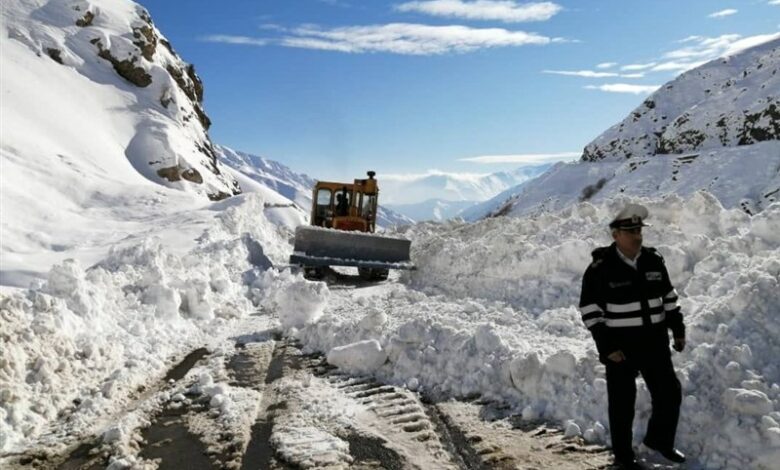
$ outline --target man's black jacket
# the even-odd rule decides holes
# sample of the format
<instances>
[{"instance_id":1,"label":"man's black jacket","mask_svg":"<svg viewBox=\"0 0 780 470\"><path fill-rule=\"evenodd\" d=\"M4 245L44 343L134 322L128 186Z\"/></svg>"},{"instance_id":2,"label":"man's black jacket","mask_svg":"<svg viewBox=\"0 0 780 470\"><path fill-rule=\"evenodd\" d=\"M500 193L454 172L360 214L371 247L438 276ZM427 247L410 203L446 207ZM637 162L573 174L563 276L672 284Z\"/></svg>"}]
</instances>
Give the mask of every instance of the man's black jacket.
<instances>
[{"instance_id":1,"label":"man's black jacket","mask_svg":"<svg viewBox=\"0 0 780 470\"><path fill-rule=\"evenodd\" d=\"M620 258L614 243L608 247L601 247L593 251L593 261L584 273L580 302L580 310L583 321L593 335L602 363L610 353L619 350L641 352L642 348L668 343L667 328L671 329L675 338L684 338L685 331L681 313L677 302L678 296L670 281L663 258L654 248L642 247L635 269Z\"/></svg>"}]
</instances>

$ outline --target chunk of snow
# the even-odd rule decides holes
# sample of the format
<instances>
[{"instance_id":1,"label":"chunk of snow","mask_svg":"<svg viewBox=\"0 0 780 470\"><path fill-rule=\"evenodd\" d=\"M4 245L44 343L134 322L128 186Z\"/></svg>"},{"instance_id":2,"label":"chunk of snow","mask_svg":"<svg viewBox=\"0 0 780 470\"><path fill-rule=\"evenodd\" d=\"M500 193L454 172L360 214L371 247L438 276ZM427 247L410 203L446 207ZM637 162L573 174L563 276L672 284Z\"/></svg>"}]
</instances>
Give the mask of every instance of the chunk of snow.
<instances>
[{"instance_id":1,"label":"chunk of snow","mask_svg":"<svg viewBox=\"0 0 780 470\"><path fill-rule=\"evenodd\" d=\"M341 369L355 373L359 373L370 374L383 365L387 359L387 354L382 348L378 341L371 339L333 348L328 352L327 357L328 363Z\"/></svg>"}]
</instances>

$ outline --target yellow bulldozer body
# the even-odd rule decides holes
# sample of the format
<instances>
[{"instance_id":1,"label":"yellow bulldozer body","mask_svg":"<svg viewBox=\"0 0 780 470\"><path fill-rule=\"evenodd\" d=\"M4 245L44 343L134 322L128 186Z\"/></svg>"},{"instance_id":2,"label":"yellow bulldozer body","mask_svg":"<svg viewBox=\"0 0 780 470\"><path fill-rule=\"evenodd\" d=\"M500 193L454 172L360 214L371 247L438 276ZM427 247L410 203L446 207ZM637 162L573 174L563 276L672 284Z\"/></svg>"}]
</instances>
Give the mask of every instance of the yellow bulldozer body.
<instances>
[{"instance_id":1,"label":"yellow bulldozer body","mask_svg":"<svg viewBox=\"0 0 780 470\"><path fill-rule=\"evenodd\" d=\"M375 234L379 190L374 171L369 171L367 179L355 179L353 183L318 181L313 189L310 225L297 227L293 254L289 261L304 268L304 274L309 278L320 278L328 266L356 266L362 278L373 280L387 279L388 269L415 269L410 259L410 241L402 237L394 237Z\"/></svg>"}]
</instances>

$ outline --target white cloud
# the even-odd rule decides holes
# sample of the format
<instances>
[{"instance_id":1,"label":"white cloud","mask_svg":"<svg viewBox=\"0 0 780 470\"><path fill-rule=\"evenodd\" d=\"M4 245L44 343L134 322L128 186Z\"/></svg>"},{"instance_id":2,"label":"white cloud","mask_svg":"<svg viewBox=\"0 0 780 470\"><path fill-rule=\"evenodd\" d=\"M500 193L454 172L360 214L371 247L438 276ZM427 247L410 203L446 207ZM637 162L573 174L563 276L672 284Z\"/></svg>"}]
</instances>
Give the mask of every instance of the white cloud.
<instances>
[{"instance_id":1,"label":"white cloud","mask_svg":"<svg viewBox=\"0 0 780 470\"><path fill-rule=\"evenodd\" d=\"M689 62L685 62L671 61L662 63L657 65L650 70L653 72L676 72L681 73L685 71L690 70L704 64L709 61L706 60L705 61Z\"/></svg>"},{"instance_id":2,"label":"white cloud","mask_svg":"<svg viewBox=\"0 0 780 470\"><path fill-rule=\"evenodd\" d=\"M624 71L637 71L649 69L657 65L656 61L651 63L641 64L631 64L623 66L620 69Z\"/></svg>"},{"instance_id":3,"label":"white cloud","mask_svg":"<svg viewBox=\"0 0 780 470\"><path fill-rule=\"evenodd\" d=\"M265 39L242 36L226 35L210 35L202 38L203 41L210 42L221 43L239 45L243 45L264 46L269 44L269 40Z\"/></svg>"},{"instance_id":4,"label":"white cloud","mask_svg":"<svg viewBox=\"0 0 780 470\"><path fill-rule=\"evenodd\" d=\"M548 20L562 10L562 7L552 2L543 2L522 4L511 0L477 0L473 1L455 0L428 0L424 1L413 1L400 4L395 7L398 11L407 12L417 12L436 16L461 18L473 20L496 20L506 22L517 22L544 21Z\"/></svg>"},{"instance_id":5,"label":"white cloud","mask_svg":"<svg viewBox=\"0 0 780 470\"><path fill-rule=\"evenodd\" d=\"M722 56L729 56L748 48L770 41L780 38L780 33L776 33L774 34L768 34L752 36L737 40L729 44Z\"/></svg>"},{"instance_id":6,"label":"white cloud","mask_svg":"<svg viewBox=\"0 0 780 470\"><path fill-rule=\"evenodd\" d=\"M223 35L213 35L202 37L204 41L230 44L264 46L272 45L353 53L383 52L410 55L430 55L457 52L467 52L483 48L500 47L516 47L526 45L543 45L566 41L559 38L551 38L533 33L506 30L501 28L473 28L459 25L435 26L417 24L394 23L383 25L354 26L325 29L315 25L306 25L290 30L272 25L264 25L262 29L277 30L283 37L273 38L255 38L243 36Z\"/></svg>"},{"instance_id":7,"label":"white cloud","mask_svg":"<svg viewBox=\"0 0 780 470\"><path fill-rule=\"evenodd\" d=\"M615 67L617 65L619 65L615 62L605 62L596 65L596 68L601 69L607 69Z\"/></svg>"},{"instance_id":8,"label":"white cloud","mask_svg":"<svg viewBox=\"0 0 780 470\"><path fill-rule=\"evenodd\" d=\"M619 93L644 94L649 94L657 90L661 86L657 85L637 85L633 84L613 83L615 84L591 85L585 86L586 89L598 90L606 92Z\"/></svg>"},{"instance_id":9,"label":"white cloud","mask_svg":"<svg viewBox=\"0 0 780 470\"><path fill-rule=\"evenodd\" d=\"M579 158L583 152L561 152L559 153L537 154L520 154L498 155L489 155L465 158L458 159L464 161L487 164L506 163L531 164L570 160Z\"/></svg>"},{"instance_id":10,"label":"white cloud","mask_svg":"<svg viewBox=\"0 0 780 470\"><path fill-rule=\"evenodd\" d=\"M770 0L769 3L771 5L780 5L780 0Z\"/></svg>"},{"instance_id":11,"label":"white cloud","mask_svg":"<svg viewBox=\"0 0 780 470\"><path fill-rule=\"evenodd\" d=\"M709 61L720 57L732 55L740 51L774 39L780 38L780 33L743 37L738 34L727 34L715 37L691 36L677 42L686 44L685 47L667 52L661 57L668 60L654 65L650 70L655 72L668 71L682 72L699 66Z\"/></svg>"},{"instance_id":12,"label":"white cloud","mask_svg":"<svg viewBox=\"0 0 780 470\"><path fill-rule=\"evenodd\" d=\"M619 74L611 72L598 72L589 70L571 71L549 70L544 70L541 72L548 74L554 74L568 76L574 76L586 78L597 78L614 77L618 77Z\"/></svg>"},{"instance_id":13,"label":"white cloud","mask_svg":"<svg viewBox=\"0 0 780 470\"><path fill-rule=\"evenodd\" d=\"M707 16L710 18L721 18L733 15L739 12L735 9L725 9L710 14L710 15Z\"/></svg>"},{"instance_id":14,"label":"white cloud","mask_svg":"<svg viewBox=\"0 0 780 470\"><path fill-rule=\"evenodd\" d=\"M278 42L284 46L338 51L354 53L385 52L412 55L428 55L471 51L483 48L498 47L514 47L526 45L544 45L552 42L551 38L532 33L495 28L472 28L458 25L446 26L435 26L416 24L394 23L384 25L356 26L325 29L310 25L293 30L293 36L284 37Z\"/></svg>"},{"instance_id":15,"label":"white cloud","mask_svg":"<svg viewBox=\"0 0 780 470\"><path fill-rule=\"evenodd\" d=\"M554 74L568 76L573 76L585 78L605 78L609 77L632 78L640 78L645 75L641 73L623 74L612 72L601 72L589 70L570 71L552 70L544 70L541 72L548 74Z\"/></svg>"}]
</instances>

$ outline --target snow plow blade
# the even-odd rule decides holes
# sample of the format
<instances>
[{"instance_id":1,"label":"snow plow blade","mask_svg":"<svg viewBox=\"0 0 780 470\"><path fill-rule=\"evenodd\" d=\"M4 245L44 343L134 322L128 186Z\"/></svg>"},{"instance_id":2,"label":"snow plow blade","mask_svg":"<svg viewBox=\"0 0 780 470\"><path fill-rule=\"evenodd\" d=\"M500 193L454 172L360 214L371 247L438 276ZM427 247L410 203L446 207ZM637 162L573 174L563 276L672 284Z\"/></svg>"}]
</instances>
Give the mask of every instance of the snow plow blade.
<instances>
[{"instance_id":1,"label":"snow plow blade","mask_svg":"<svg viewBox=\"0 0 780 470\"><path fill-rule=\"evenodd\" d=\"M410 269L415 269L410 259L410 241L404 238L385 236L369 233L337 230L311 226L300 226L296 228L294 251L290 258L290 263L305 266L353 266L361 268Z\"/></svg>"}]
</instances>

